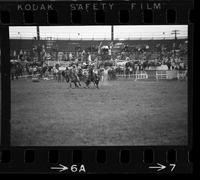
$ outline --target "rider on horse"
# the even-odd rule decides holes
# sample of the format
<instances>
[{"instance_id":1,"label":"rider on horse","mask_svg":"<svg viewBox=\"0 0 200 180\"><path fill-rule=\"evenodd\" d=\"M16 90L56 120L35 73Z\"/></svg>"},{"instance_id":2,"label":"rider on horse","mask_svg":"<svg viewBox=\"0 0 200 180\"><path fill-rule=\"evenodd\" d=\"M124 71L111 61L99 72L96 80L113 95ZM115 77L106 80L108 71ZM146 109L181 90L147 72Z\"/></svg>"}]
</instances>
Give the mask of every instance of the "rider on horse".
<instances>
[{"instance_id":1,"label":"rider on horse","mask_svg":"<svg viewBox=\"0 0 200 180\"><path fill-rule=\"evenodd\" d=\"M90 81L93 81L94 75L93 70L93 66L90 66L88 70L89 78L90 76Z\"/></svg>"},{"instance_id":2,"label":"rider on horse","mask_svg":"<svg viewBox=\"0 0 200 180\"><path fill-rule=\"evenodd\" d=\"M72 71L75 76L76 77L79 82L80 80L78 74L78 69L74 64Z\"/></svg>"}]
</instances>

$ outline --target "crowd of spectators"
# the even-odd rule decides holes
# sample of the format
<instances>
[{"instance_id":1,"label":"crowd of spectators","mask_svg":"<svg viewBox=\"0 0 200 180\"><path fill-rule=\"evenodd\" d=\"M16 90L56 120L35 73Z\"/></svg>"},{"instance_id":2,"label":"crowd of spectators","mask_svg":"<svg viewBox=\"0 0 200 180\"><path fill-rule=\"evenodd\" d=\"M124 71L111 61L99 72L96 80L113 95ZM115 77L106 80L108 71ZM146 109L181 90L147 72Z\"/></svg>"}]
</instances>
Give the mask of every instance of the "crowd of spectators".
<instances>
[{"instance_id":1,"label":"crowd of spectators","mask_svg":"<svg viewBox=\"0 0 200 180\"><path fill-rule=\"evenodd\" d=\"M120 48L116 49L114 46L110 47L108 42L108 48L103 49L93 48L78 49L74 52L60 52L56 54L55 52L41 52L41 59L42 63L33 63L33 61L38 58L28 56L24 56L21 54L17 57L19 58L24 61L24 60L28 62L24 67L24 71L30 74L38 69L41 70L45 66L49 66L47 61L52 60L56 61L58 65L60 61L65 61L70 62L69 65L73 64L78 65L96 64L98 66L117 66L117 61L133 62L135 66L140 70L149 70L153 67L164 65L168 66L168 70L187 70L187 60L188 62L187 56L188 52L187 47L187 41L182 41L177 44L174 40L173 44L172 42L163 44L159 43L160 44L149 44L151 45L146 44L142 46L136 46L130 45L126 42L127 43L121 43L124 45ZM52 65L46 69L50 72L53 72Z\"/></svg>"}]
</instances>

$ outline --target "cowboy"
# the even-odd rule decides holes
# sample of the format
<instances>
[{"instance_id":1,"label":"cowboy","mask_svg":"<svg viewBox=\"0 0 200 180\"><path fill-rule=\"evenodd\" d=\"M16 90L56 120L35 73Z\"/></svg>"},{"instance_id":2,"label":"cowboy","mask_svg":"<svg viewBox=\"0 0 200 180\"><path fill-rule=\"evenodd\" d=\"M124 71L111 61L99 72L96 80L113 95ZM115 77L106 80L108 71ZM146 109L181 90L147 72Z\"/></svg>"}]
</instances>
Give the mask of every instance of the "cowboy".
<instances>
[{"instance_id":1,"label":"cowboy","mask_svg":"<svg viewBox=\"0 0 200 180\"><path fill-rule=\"evenodd\" d=\"M37 66L34 66L33 69L33 74L35 75L37 71Z\"/></svg>"},{"instance_id":2,"label":"cowboy","mask_svg":"<svg viewBox=\"0 0 200 180\"><path fill-rule=\"evenodd\" d=\"M74 64L72 71L73 73L76 77L78 81L80 81L78 75L78 69Z\"/></svg>"}]
</instances>

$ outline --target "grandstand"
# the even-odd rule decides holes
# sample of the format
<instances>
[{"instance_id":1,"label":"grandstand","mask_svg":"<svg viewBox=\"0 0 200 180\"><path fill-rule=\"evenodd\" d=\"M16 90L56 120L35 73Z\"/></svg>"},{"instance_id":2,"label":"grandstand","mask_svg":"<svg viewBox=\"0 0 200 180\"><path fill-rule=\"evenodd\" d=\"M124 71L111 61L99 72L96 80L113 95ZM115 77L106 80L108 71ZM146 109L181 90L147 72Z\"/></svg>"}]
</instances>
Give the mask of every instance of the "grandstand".
<instances>
[{"instance_id":1,"label":"grandstand","mask_svg":"<svg viewBox=\"0 0 200 180\"><path fill-rule=\"evenodd\" d=\"M143 59L144 55L146 60L150 60L155 59L160 57L162 51L163 52L170 52L174 50L175 51L179 53L179 51L180 51L182 58L186 63L187 59L187 39L181 39L175 40L172 39L168 40L132 40L118 41L120 40L113 41L113 45L112 54L115 58L115 55L124 52L134 53L134 58L139 59ZM83 50L87 52L97 53L99 44L101 43L101 47L104 46L109 46L111 43L111 41L107 40L100 41L96 40L54 40L53 43L51 50L53 52L74 53L78 52L76 51L82 52ZM49 40L41 40L21 39L23 40L16 39L12 39L10 43L11 54L11 58L13 55L18 56L22 51L22 54L27 51L27 54L31 54L32 49L33 50L34 46L46 46ZM118 43L123 43L125 47L120 49L121 48L115 48L115 44L117 44Z\"/></svg>"},{"instance_id":2,"label":"grandstand","mask_svg":"<svg viewBox=\"0 0 200 180\"><path fill-rule=\"evenodd\" d=\"M110 45L111 41L105 40L101 41L97 40L56 40L54 41L58 46L59 51L75 51L76 46L80 46L83 49L87 49L91 46L98 46L100 43L101 42L103 43L102 46ZM180 39L176 40L176 41L172 39L173 40L129 40L121 41L117 40L113 41L115 45L115 43L123 42L123 43L135 48L144 47L147 45L150 47L154 47L159 44L161 44L169 48L171 48L175 42L178 45L182 43L182 44L187 40L185 39ZM11 49L19 50L23 49L24 50L30 49L32 48L34 44L47 44L45 43L49 40L42 40L38 41L30 39L11 39L10 41Z\"/></svg>"},{"instance_id":3,"label":"grandstand","mask_svg":"<svg viewBox=\"0 0 200 180\"><path fill-rule=\"evenodd\" d=\"M82 61L89 58L93 61L96 59L105 61L114 60L126 60L127 58L131 60L149 60L147 61L155 60L159 60L161 61L166 58L170 59L171 58L175 59L177 57L181 59L184 63L187 63L187 26L175 26L169 25L171 26L68 26L56 27L58 26L44 27L10 27L10 53L12 59L18 59L32 61L38 60L65 61L72 61L77 60Z\"/></svg>"}]
</instances>

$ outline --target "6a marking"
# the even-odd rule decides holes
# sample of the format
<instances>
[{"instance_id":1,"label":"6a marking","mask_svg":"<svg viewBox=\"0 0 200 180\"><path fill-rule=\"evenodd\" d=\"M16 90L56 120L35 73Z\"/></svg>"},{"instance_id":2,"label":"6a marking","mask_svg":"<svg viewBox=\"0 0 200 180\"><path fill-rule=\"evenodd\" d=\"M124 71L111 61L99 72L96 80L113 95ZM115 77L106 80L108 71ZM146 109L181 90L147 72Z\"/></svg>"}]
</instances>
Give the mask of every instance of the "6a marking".
<instances>
[{"instance_id":1,"label":"6a marking","mask_svg":"<svg viewBox=\"0 0 200 180\"><path fill-rule=\"evenodd\" d=\"M81 167L77 167L77 165L72 165L71 167L71 171L75 173L76 172L80 172L78 173L82 172L86 172L85 167L83 164L81 165L79 166Z\"/></svg>"},{"instance_id":2,"label":"6a marking","mask_svg":"<svg viewBox=\"0 0 200 180\"><path fill-rule=\"evenodd\" d=\"M50 167L50 169L55 170L59 170L59 172L61 172L69 170L74 173L79 173L84 172L85 174L86 171L85 166L83 164L79 166L75 164L71 165L69 168L66 166L61 164L60 163L58 167Z\"/></svg>"}]
</instances>

